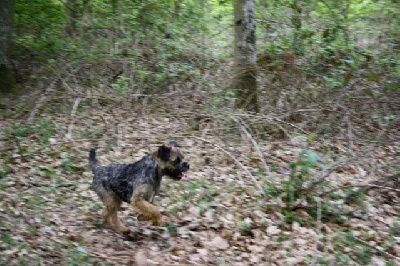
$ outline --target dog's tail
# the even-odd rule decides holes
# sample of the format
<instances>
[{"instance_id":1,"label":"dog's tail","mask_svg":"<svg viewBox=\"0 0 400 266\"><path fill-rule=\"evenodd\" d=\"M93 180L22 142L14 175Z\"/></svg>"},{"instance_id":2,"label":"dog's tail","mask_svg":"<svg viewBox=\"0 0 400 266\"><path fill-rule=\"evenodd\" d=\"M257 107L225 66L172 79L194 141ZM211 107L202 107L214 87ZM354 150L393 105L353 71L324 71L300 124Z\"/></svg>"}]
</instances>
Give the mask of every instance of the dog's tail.
<instances>
[{"instance_id":1,"label":"dog's tail","mask_svg":"<svg viewBox=\"0 0 400 266\"><path fill-rule=\"evenodd\" d=\"M93 173L96 169L97 165L96 154L95 149L91 149L89 155L89 164L92 171Z\"/></svg>"}]
</instances>

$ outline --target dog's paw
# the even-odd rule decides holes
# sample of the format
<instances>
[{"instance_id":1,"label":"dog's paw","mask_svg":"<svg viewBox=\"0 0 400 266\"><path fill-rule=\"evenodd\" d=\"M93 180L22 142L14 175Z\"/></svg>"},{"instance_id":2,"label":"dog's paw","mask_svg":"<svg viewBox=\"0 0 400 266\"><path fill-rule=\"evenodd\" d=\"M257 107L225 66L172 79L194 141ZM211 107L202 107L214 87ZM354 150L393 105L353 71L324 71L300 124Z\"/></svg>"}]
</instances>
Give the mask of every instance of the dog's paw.
<instances>
[{"instance_id":1,"label":"dog's paw","mask_svg":"<svg viewBox=\"0 0 400 266\"><path fill-rule=\"evenodd\" d=\"M146 219L146 217L142 214L138 214L137 216L137 220L140 221L145 221Z\"/></svg>"},{"instance_id":2,"label":"dog's paw","mask_svg":"<svg viewBox=\"0 0 400 266\"><path fill-rule=\"evenodd\" d=\"M125 240L132 241L138 240L137 232L134 232L128 229L128 230L123 233L122 234L122 235Z\"/></svg>"},{"instance_id":3,"label":"dog's paw","mask_svg":"<svg viewBox=\"0 0 400 266\"><path fill-rule=\"evenodd\" d=\"M151 218L146 216L142 214L140 214L137 216L137 220L142 222L143 221L147 221L151 220Z\"/></svg>"}]
</instances>

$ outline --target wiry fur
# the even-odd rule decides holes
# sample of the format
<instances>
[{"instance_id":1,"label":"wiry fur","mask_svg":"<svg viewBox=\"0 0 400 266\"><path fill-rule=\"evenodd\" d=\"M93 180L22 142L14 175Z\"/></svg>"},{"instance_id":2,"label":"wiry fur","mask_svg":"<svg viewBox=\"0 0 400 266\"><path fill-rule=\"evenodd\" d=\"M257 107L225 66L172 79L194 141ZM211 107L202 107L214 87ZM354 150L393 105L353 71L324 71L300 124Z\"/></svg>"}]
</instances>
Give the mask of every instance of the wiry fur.
<instances>
[{"instance_id":1,"label":"wiry fur","mask_svg":"<svg viewBox=\"0 0 400 266\"><path fill-rule=\"evenodd\" d=\"M177 142L172 141L167 145L161 145L154 154L146 156L132 164L113 164L103 167L97 166L96 157L96 153L93 148L89 154L89 164L94 176L92 184L93 188L105 205L104 218L105 221L114 224L117 230L123 233L130 232L119 220L117 216L117 212L120 208L122 202L126 202L130 204L148 219L152 220L154 224L160 224L161 220L161 215L157 208L151 204L155 196L159 192L162 178L165 175L177 180L181 179L184 172L189 169L189 164L183 161L183 154L179 151Z\"/></svg>"}]
</instances>

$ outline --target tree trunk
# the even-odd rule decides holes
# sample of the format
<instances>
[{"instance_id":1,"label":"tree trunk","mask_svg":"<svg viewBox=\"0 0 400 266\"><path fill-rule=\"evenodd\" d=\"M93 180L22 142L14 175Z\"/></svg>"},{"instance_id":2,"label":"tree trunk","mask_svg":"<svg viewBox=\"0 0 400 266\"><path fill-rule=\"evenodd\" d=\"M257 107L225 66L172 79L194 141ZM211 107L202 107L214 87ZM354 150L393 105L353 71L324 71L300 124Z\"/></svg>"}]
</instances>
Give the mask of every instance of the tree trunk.
<instances>
[{"instance_id":1,"label":"tree trunk","mask_svg":"<svg viewBox=\"0 0 400 266\"><path fill-rule=\"evenodd\" d=\"M14 0L1 0L0 3L0 92L14 92L15 86L15 80L14 73L12 68L11 59L11 40L13 28Z\"/></svg>"},{"instance_id":2,"label":"tree trunk","mask_svg":"<svg viewBox=\"0 0 400 266\"><path fill-rule=\"evenodd\" d=\"M173 10L175 18L178 20L180 19L181 4L181 0L175 0L174 3L174 10Z\"/></svg>"},{"instance_id":3,"label":"tree trunk","mask_svg":"<svg viewBox=\"0 0 400 266\"><path fill-rule=\"evenodd\" d=\"M237 98L235 103L235 107L250 111L257 112L258 110L257 96L256 65L256 46L255 31L256 27L255 12L255 0L234 0L234 5L235 41L235 59L233 85L233 89L235 92Z\"/></svg>"},{"instance_id":4,"label":"tree trunk","mask_svg":"<svg viewBox=\"0 0 400 266\"><path fill-rule=\"evenodd\" d=\"M71 37L76 37L77 31L77 24L79 9L79 5L77 1L78 0L67 0L66 3L68 18L66 29L67 34ZM114 3L114 2L115 1L111 2Z\"/></svg>"},{"instance_id":5,"label":"tree trunk","mask_svg":"<svg viewBox=\"0 0 400 266\"><path fill-rule=\"evenodd\" d=\"M293 43L292 42L293 48L293 50L297 56L303 54L303 45L301 35L302 23L301 12L302 14L302 9L300 5L299 0L293 0L291 6L293 10L292 21L292 25L294 26Z\"/></svg>"},{"instance_id":6,"label":"tree trunk","mask_svg":"<svg viewBox=\"0 0 400 266\"><path fill-rule=\"evenodd\" d=\"M260 3L263 8L267 9L268 8L268 4L267 0L261 0L261 2Z\"/></svg>"}]
</instances>

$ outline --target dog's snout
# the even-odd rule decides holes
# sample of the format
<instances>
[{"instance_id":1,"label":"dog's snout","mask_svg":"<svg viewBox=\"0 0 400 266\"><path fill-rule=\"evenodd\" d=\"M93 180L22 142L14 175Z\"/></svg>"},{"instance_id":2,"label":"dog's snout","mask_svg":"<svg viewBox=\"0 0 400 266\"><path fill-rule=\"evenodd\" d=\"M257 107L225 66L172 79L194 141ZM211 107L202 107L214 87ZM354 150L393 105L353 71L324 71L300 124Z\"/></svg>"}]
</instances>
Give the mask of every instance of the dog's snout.
<instances>
[{"instance_id":1,"label":"dog's snout","mask_svg":"<svg viewBox=\"0 0 400 266\"><path fill-rule=\"evenodd\" d=\"M185 162L183 162L182 167L183 172L184 171L188 171L190 166L189 163Z\"/></svg>"}]
</instances>

